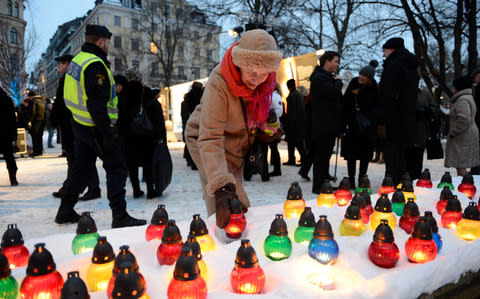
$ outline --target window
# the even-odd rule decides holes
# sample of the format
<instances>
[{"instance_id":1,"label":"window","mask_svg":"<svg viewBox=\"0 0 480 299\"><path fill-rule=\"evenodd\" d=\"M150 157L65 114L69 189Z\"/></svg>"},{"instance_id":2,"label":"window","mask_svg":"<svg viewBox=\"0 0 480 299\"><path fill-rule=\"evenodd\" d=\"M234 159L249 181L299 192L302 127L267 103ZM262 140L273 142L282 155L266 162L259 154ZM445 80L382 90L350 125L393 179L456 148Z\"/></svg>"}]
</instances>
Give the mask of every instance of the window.
<instances>
[{"instance_id":1,"label":"window","mask_svg":"<svg viewBox=\"0 0 480 299\"><path fill-rule=\"evenodd\" d=\"M206 53L206 57L207 61L211 61L213 60L212 57L212 50L207 50Z\"/></svg>"},{"instance_id":2,"label":"window","mask_svg":"<svg viewBox=\"0 0 480 299\"><path fill-rule=\"evenodd\" d=\"M163 8L163 10L164 16L168 17L170 14L170 6L167 4L165 4Z\"/></svg>"},{"instance_id":3,"label":"window","mask_svg":"<svg viewBox=\"0 0 480 299\"><path fill-rule=\"evenodd\" d=\"M139 69L140 63L138 60L132 60L132 67L137 68L135 69Z\"/></svg>"},{"instance_id":4,"label":"window","mask_svg":"<svg viewBox=\"0 0 480 299\"><path fill-rule=\"evenodd\" d=\"M132 39L131 42L131 49L134 51L139 51L139 39Z\"/></svg>"},{"instance_id":5,"label":"window","mask_svg":"<svg viewBox=\"0 0 480 299\"><path fill-rule=\"evenodd\" d=\"M121 49L122 47L122 37L120 36L114 36L114 48Z\"/></svg>"},{"instance_id":6,"label":"window","mask_svg":"<svg viewBox=\"0 0 480 299\"><path fill-rule=\"evenodd\" d=\"M192 76L193 78L191 79L199 79L200 77L200 68L198 67L192 67Z\"/></svg>"},{"instance_id":7,"label":"window","mask_svg":"<svg viewBox=\"0 0 480 299\"><path fill-rule=\"evenodd\" d=\"M19 16L19 5L16 1L14 7L14 16L18 18Z\"/></svg>"},{"instance_id":8,"label":"window","mask_svg":"<svg viewBox=\"0 0 480 299\"><path fill-rule=\"evenodd\" d=\"M153 1L152 1L150 5L150 8L152 13L156 13L158 9L158 3Z\"/></svg>"},{"instance_id":9,"label":"window","mask_svg":"<svg viewBox=\"0 0 480 299\"><path fill-rule=\"evenodd\" d=\"M114 16L114 25L117 26L121 26L121 17L119 16Z\"/></svg>"},{"instance_id":10,"label":"window","mask_svg":"<svg viewBox=\"0 0 480 299\"><path fill-rule=\"evenodd\" d=\"M14 44L17 44L18 43L18 39L17 32L16 28L13 28L12 26L10 33L10 42Z\"/></svg>"},{"instance_id":11,"label":"window","mask_svg":"<svg viewBox=\"0 0 480 299\"><path fill-rule=\"evenodd\" d=\"M182 66L178 66L177 69L177 75L179 76L183 76L184 74L184 67Z\"/></svg>"},{"instance_id":12,"label":"window","mask_svg":"<svg viewBox=\"0 0 480 299\"><path fill-rule=\"evenodd\" d=\"M200 58L200 48L195 48L194 51L194 58Z\"/></svg>"},{"instance_id":13,"label":"window","mask_svg":"<svg viewBox=\"0 0 480 299\"><path fill-rule=\"evenodd\" d=\"M193 33L194 35L194 39L198 40L200 38L199 33L198 31L194 31Z\"/></svg>"},{"instance_id":14,"label":"window","mask_svg":"<svg viewBox=\"0 0 480 299\"><path fill-rule=\"evenodd\" d=\"M157 47L154 42L150 42L150 52L154 54L156 54L158 51Z\"/></svg>"},{"instance_id":15,"label":"window","mask_svg":"<svg viewBox=\"0 0 480 299\"><path fill-rule=\"evenodd\" d=\"M115 71L118 72L124 71L123 70L122 59L117 57L115 57L114 62Z\"/></svg>"},{"instance_id":16,"label":"window","mask_svg":"<svg viewBox=\"0 0 480 299\"><path fill-rule=\"evenodd\" d=\"M183 45L179 45L177 50L178 54L178 57L183 58L184 56L184 47Z\"/></svg>"},{"instance_id":17,"label":"window","mask_svg":"<svg viewBox=\"0 0 480 299\"><path fill-rule=\"evenodd\" d=\"M7 8L8 12L7 11L8 15L12 16L13 12L12 14L12 1L10 0L8 2Z\"/></svg>"},{"instance_id":18,"label":"window","mask_svg":"<svg viewBox=\"0 0 480 299\"><path fill-rule=\"evenodd\" d=\"M157 61L156 63L152 63L151 66L151 75L154 76L158 76L159 74L159 65Z\"/></svg>"},{"instance_id":19,"label":"window","mask_svg":"<svg viewBox=\"0 0 480 299\"><path fill-rule=\"evenodd\" d=\"M183 8L177 8L176 11L176 17L178 20L182 20L184 16Z\"/></svg>"},{"instance_id":20,"label":"window","mask_svg":"<svg viewBox=\"0 0 480 299\"><path fill-rule=\"evenodd\" d=\"M131 21L131 25L133 30L138 30L138 19L132 19Z\"/></svg>"},{"instance_id":21,"label":"window","mask_svg":"<svg viewBox=\"0 0 480 299\"><path fill-rule=\"evenodd\" d=\"M10 57L10 62L12 71L13 70L18 70L19 68L18 62L18 58L16 54L12 54Z\"/></svg>"}]
</instances>

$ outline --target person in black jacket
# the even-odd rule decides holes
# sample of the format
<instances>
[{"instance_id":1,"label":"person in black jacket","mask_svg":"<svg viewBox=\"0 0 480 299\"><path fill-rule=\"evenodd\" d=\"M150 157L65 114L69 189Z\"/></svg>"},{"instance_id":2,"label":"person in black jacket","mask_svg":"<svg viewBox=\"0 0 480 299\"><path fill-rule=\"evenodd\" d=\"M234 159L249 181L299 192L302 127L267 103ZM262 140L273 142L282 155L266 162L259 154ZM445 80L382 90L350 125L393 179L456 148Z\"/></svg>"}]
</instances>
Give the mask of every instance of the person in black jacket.
<instances>
[{"instance_id":1,"label":"person in black jacket","mask_svg":"<svg viewBox=\"0 0 480 299\"><path fill-rule=\"evenodd\" d=\"M65 74L69 64L73 58L71 54L66 54L53 59L57 62L57 68L60 74L56 95L50 118L54 126L60 127L60 129L62 148L64 150L67 161L67 177L58 191L52 193L53 197L61 198L63 188L69 176L71 176L74 158L74 137L72 129L72 122L73 120L71 111L66 107L64 99L64 86ZM101 190L99 186L99 179L96 166L89 175L88 188L87 192L83 196L79 197L79 200L93 200L101 197Z\"/></svg>"},{"instance_id":2,"label":"person in black jacket","mask_svg":"<svg viewBox=\"0 0 480 299\"><path fill-rule=\"evenodd\" d=\"M477 108L477 112L475 118L475 122L478 128L480 128L480 76L480 67L473 72L472 76L473 82L472 91L475 103ZM473 175L480 175L480 166L476 166L471 169L472 176Z\"/></svg>"},{"instance_id":3,"label":"person in black jacket","mask_svg":"<svg viewBox=\"0 0 480 299\"><path fill-rule=\"evenodd\" d=\"M288 145L288 161L282 164L287 165L296 165L295 152L295 148L299 152L301 161L305 159L305 152L304 147L306 128L305 101L304 103L304 98L296 88L296 83L294 79L287 80L287 86L290 92L286 99L287 103L286 126L286 138Z\"/></svg>"},{"instance_id":4,"label":"person in black jacket","mask_svg":"<svg viewBox=\"0 0 480 299\"><path fill-rule=\"evenodd\" d=\"M344 130L346 133L342 140L341 154L347 162L350 185L354 190L355 187L356 161L360 160L359 179L367 173L369 162L373 154L373 147L372 136L374 132L375 115L375 111L378 104L378 93L377 84L374 78L375 73L375 69L378 65L377 60L372 60L369 65L362 68L359 72L359 76L352 79L343 97L342 108L342 119L344 122ZM362 118L365 122L359 123Z\"/></svg>"},{"instance_id":5,"label":"person in black jacket","mask_svg":"<svg viewBox=\"0 0 480 299\"><path fill-rule=\"evenodd\" d=\"M13 100L8 96L4 90L0 86L0 128L2 128L0 131L0 153L2 153L4 157L9 175L10 182L11 186L15 186L19 184L16 177L17 167L13 153L16 149L17 131L15 111L14 104Z\"/></svg>"},{"instance_id":6,"label":"person in black jacket","mask_svg":"<svg viewBox=\"0 0 480 299\"><path fill-rule=\"evenodd\" d=\"M333 51L327 51L320 57L320 68L311 77L310 97L312 118L311 138L313 146L312 147L314 159L312 193L320 194L320 186L324 180L335 180L329 173L329 163L333 150L335 140L341 129L341 111L342 89L343 83L338 77L336 73L339 63L339 54Z\"/></svg>"},{"instance_id":7,"label":"person in black jacket","mask_svg":"<svg viewBox=\"0 0 480 299\"><path fill-rule=\"evenodd\" d=\"M191 89L188 93L185 94L184 99L181 104L182 131L182 138L185 143L185 129L188 119L195 109L195 108L200 102L203 92L203 85L199 82L193 82ZM186 145L184 147L184 158L186 158L187 166L191 166L192 170L197 170L197 167L192 159L190 154Z\"/></svg>"},{"instance_id":8,"label":"person in black jacket","mask_svg":"<svg viewBox=\"0 0 480 299\"><path fill-rule=\"evenodd\" d=\"M407 171L406 158L406 150L413 145L413 140L416 121L416 102L418 91L419 76L417 70L419 63L417 57L404 48L404 42L402 38L390 38L383 46L384 57L386 58L383 65L383 71L379 85L379 100L382 113L379 115L380 119L380 123L378 127L378 137L386 140L384 156L385 154L386 173L391 175L395 184L398 184L402 174Z\"/></svg>"}]
</instances>

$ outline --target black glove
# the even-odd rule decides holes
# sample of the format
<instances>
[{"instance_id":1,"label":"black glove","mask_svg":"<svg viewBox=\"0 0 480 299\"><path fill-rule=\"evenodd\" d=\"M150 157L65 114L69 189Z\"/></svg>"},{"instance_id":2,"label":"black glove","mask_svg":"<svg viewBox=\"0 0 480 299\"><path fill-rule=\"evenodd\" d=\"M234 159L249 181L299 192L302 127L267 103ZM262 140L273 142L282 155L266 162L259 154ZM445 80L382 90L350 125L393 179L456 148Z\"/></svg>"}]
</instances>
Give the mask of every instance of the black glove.
<instances>
[{"instance_id":1,"label":"black glove","mask_svg":"<svg viewBox=\"0 0 480 299\"><path fill-rule=\"evenodd\" d=\"M233 183L229 183L215 191L216 209L216 225L220 228L225 228L229 221L231 212L230 207L230 201L235 197L237 197L235 185Z\"/></svg>"}]
</instances>

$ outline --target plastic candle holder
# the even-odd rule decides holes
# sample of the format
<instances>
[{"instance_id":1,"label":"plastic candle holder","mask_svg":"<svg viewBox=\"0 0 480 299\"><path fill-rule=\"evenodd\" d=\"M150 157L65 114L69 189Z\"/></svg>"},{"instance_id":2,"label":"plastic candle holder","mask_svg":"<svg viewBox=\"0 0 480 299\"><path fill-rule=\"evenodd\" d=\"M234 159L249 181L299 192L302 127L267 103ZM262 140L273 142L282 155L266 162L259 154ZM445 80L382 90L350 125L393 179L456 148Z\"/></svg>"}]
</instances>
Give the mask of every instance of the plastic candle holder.
<instances>
[{"instance_id":1,"label":"plastic candle holder","mask_svg":"<svg viewBox=\"0 0 480 299\"><path fill-rule=\"evenodd\" d=\"M314 233L314 238L310 242L308 248L308 255L322 264L326 265L335 263L339 255L339 248L337 242L333 239L334 235L330 224L327 219L327 215L321 215L318 222L316 223Z\"/></svg>"},{"instance_id":2,"label":"plastic candle holder","mask_svg":"<svg viewBox=\"0 0 480 299\"><path fill-rule=\"evenodd\" d=\"M442 215L441 219L442 227L451 229L455 229L457 224L462 218L462 211L461 204L456 195L452 195L454 196L448 200L445 211Z\"/></svg>"},{"instance_id":3,"label":"plastic candle holder","mask_svg":"<svg viewBox=\"0 0 480 299\"><path fill-rule=\"evenodd\" d=\"M11 271L9 263L7 259L0 249L0 298L5 299L16 299L18 292L18 284L15 278L11 275Z\"/></svg>"},{"instance_id":4,"label":"plastic candle holder","mask_svg":"<svg viewBox=\"0 0 480 299\"><path fill-rule=\"evenodd\" d=\"M390 268L394 267L397 263L399 259L400 255L399 250L397 246L394 241L393 233L391 229L388 224L388 220L381 220L374 233L373 240L369 247L368 252L369 259L376 265L383 268Z\"/></svg>"},{"instance_id":5,"label":"plastic candle holder","mask_svg":"<svg viewBox=\"0 0 480 299\"><path fill-rule=\"evenodd\" d=\"M60 298L61 294L61 290L64 282L60 273L56 271L56 265L50 252L45 247L45 243L39 243L35 245L35 249L29 259L26 272L27 276L22 281L20 289L20 298L30 299L45 298Z\"/></svg>"},{"instance_id":6,"label":"plastic candle holder","mask_svg":"<svg viewBox=\"0 0 480 299\"><path fill-rule=\"evenodd\" d=\"M381 196L382 193L391 194L389 193L394 193L395 191L393 180L391 176L387 174L386 174L382 182L381 186L378 191L378 195Z\"/></svg>"},{"instance_id":7,"label":"plastic candle holder","mask_svg":"<svg viewBox=\"0 0 480 299\"><path fill-rule=\"evenodd\" d=\"M145 235L146 241L157 240L161 240L163 233L164 230L167 224L168 218L168 214L163 204L160 204L155 211L152 216L151 221L147 228L145 232Z\"/></svg>"},{"instance_id":8,"label":"plastic candle holder","mask_svg":"<svg viewBox=\"0 0 480 299\"><path fill-rule=\"evenodd\" d=\"M349 203L352 198L352 194L350 190L351 188L350 184L349 179L348 177L344 177L340 183L337 190L336 190L334 194L337 200L337 204L340 206L345 206Z\"/></svg>"},{"instance_id":9,"label":"plastic candle holder","mask_svg":"<svg viewBox=\"0 0 480 299\"><path fill-rule=\"evenodd\" d=\"M86 299L90 298L88 293L86 284L84 282L80 277L78 271L68 272L68 277L63 286L61 294L62 299L70 298L75 299Z\"/></svg>"},{"instance_id":10,"label":"plastic candle holder","mask_svg":"<svg viewBox=\"0 0 480 299\"><path fill-rule=\"evenodd\" d=\"M92 251L96 244L97 244L97 240L99 236L96 225L94 219L90 216L90 212L83 212L77 226L76 235L72 242L72 250L75 255L80 254L86 252Z\"/></svg>"},{"instance_id":11,"label":"plastic candle holder","mask_svg":"<svg viewBox=\"0 0 480 299\"><path fill-rule=\"evenodd\" d=\"M469 198L472 199L473 197L476 193L476 188L474 184L474 179L471 173L469 171L463 178L461 183L458 187L458 191L464 194Z\"/></svg>"},{"instance_id":12,"label":"plastic candle holder","mask_svg":"<svg viewBox=\"0 0 480 299\"><path fill-rule=\"evenodd\" d=\"M94 292L98 291L102 291L107 289L110 278L111 279L114 266L115 258L115 254L112 247L108 242L106 236L100 236L98 239L92 254L91 263L87 270L87 274L86 278L89 289Z\"/></svg>"},{"instance_id":13,"label":"plastic candle holder","mask_svg":"<svg viewBox=\"0 0 480 299\"><path fill-rule=\"evenodd\" d=\"M366 202L365 195L369 195L366 193L356 193L351 202L351 205L357 205L360 209L361 217L362 221L364 224L368 224L369 223L370 215L366 208Z\"/></svg>"},{"instance_id":14,"label":"plastic candle holder","mask_svg":"<svg viewBox=\"0 0 480 299\"><path fill-rule=\"evenodd\" d=\"M405 248L406 253L408 257L409 261L417 263L423 263L428 262L432 260L436 257L438 250L436 244L433 240L432 231L429 221L426 217L420 217L419 221L415 225L414 229L410 238L406 241Z\"/></svg>"},{"instance_id":15,"label":"plastic candle holder","mask_svg":"<svg viewBox=\"0 0 480 299\"><path fill-rule=\"evenodd\" d=\"M265 275L263 270L259 265L255 250L251 246L249 240L242 240L241 245L237 252L235 263L235 265L230 275L230 281L233 292L241 294L258 294L262 292L265 284Z\"/></svg>"},{"instance_id":16,"label":"plastic candle holder","mask_svg":"<svg viewBox=\"0 0 480 299\"><path fill-rule=\"evenodd\" d=\"M173 265L179 256L183 245L182 238L179 230L176 224L175 220L168 220L167 225L164 231L162 238L162 242L159 246L157 250L157 259L160 265Z\"/></svg>"},{"instance_id":17,"label":"plastic candle holder","mask_svg":"<svg viewBox=\"0 0 480 299\"><path fill-rule=\"evenodd\" d=\"M432 231L432 235L433 239L437 246L437 252L441 252L440 251L443 245L443 241L441 236L439 235L438 230L438 226L436 221L434 217L433 218L433 213L430 211L425 211L424 214L424 216L428 221L431 227Z\"/></svg>"},{"instance_id":18,"label":"plastic candle holder","mask_svg":"<svg viewBox=\"0 0 480 299\"><path fill-rule=\"evenodd\" d=\"M405 197L401 189L398 189L393 193L392 198L392 211L399 217L403 215L403 212L404 206L406 202Z\"/></svg>"},{"instance_id":19,"label":"plastic candle holder","mask_svg":"<svg viewBox=\"0 0 480 299\"><path fill-rule=\"evenodd\" d=\"M225 228L226 236L232 239L236 239L240 238L247 225L246 218L242 210L242 205L240 201L236 196L230 202L230 206L231 212L229 222Z\"/></svg>"},{"instance_id":20,"label":"plastic candle holder","mask_svg":"<svg viewBox=\"0 0 480 299\"><path fill-rule=\"evenodd\" d=\"M283 214L277 214L275 219L270 226L269 235L264 242L264 251L266 256L270 259L274 261L278 261L286 259L290 256L292 249L292 244L290 239L288 235L287 225L283 218Z\"/></svg>"},{"instance_id":21,"label":"plastic candle holder","mask_svg":"<svg viewBox=\"0 0 480 299\"><path fill-rule=\"evenodd\" d=\"M414 201L413 198L409 198L407 204L405 204L402 217L400 218L399 225L407 234L411 234L413 230L416 223L420 217L420 213L417 205Z\"/></svg>"},{"instance_id":22,"label":"plastic candle holder","mask_svg":"<svg viewBox=\"0 0 480 299\"><path fill-rule=\"evenodd\" d=\"M215 250L215 243L214 239L210 236L208 229L205 222L201 218L199 214L194 214L192 220L190 224L190 233L196 236L196 239L200 246L203 253L210 251Z\"/></svg>"},{"instance_id":23,"label":"plastic candle holder","mask_svg":"<svg viewBox=\"0 0 480 299\"><path fill-rule=\"evenodd\" d=\"M397 223L395 215L392 212L392 208L391 203L386 194L382 194L380 198L376 201L375 210L370 218L370 225L373 231L379 225L382 219L388 220L388 224L393 231L394 231Z\"/></svg>"},{"instance_id":24,"label":"plastic candle holder","mask_svg":"<svg viewBox=\"0 0 480 299\"><path fill-rule=\"evenodd\" d=\"M112 298L117 299L129 299L133 298L144 299L151 299L146 292L146 288L144 283L144 279L139 272L135 271L131 271L128 264L124 267L122 267L121 271L116 275L113 289L112 294Z\"/></svg>"},{"instance_id":25,"label":"plastic candle holder","mask_svg":"<svg viewBox=\"0 0 480 299\"><path fill-rule=\"evenodd\" d=\"M414 190L413 185L411 181L407 181L402 184L402 189L401 189L403 193L405 198L407 199L409 198L413 198L415 202L416 200L416 195L414 194Z\"/></svg>"},{"instance_id":26,"label":"plastic candle holder","mask_svg":"<svg viewBox=\"0 0 480 299\"><path fill-rule=\"evenodd\" d=\"M10 265L10 269L13 270L16 268L25 266L28 264L29 254L30 256L28 249L23 245L24 243L23 237L21 233L16 224L9 224L6 231L4 232L1 243L1 248L4 254L8 260Z\"/></svg>"},{"instance_id":27,"label":"plastic candle holder","mask_svg":"<svg viewBox=\"0 0 480 299\"><path fill-rule=\"evenodd\" d=\"M359 182L358 186L355 190L355 193L367 192L370 196L372 194L371 185L368 175L364 174L360 179L359 177Z\"/></svg>"},{"instance_id":28,"label":"plastic candle holder","mask_svg":"<svg viewBox=\"0 0 480 299\"><path fill-rule=\"evenodd\" d=\"M130 272L134 271L139 273L139 276L143 279L143 283L145 286L145 282L143 277L139 271L139 266L137 262L136 258L133 253L129 249L129 245L124 245L120 247L120 251L117 255L115 259L112 272L112 276L109 281L107 289L107 294L109 298L113 298L112 294L116 278L118 274L122 272L122 269L128 266Z\"/></svg>"},{"instance_id":29,"label":"plastic candle holder","mask_svg":"<svg viewBox=\"0 0 480 299\"><path fill-rule=\"evenodd\" d=\"M196 258L202 278L206 281L207 281L208 272L207 271L207 266L204 260L203 261L203 257L200 246L196 239L196 236L192 234L189 234L187 240L184 244L182 248L185 247L189 247L192 251L192 255Z\"/></svg>"},{"instance_id":30,"label":"plastic candle holder","mask_svg":"<svg viewBox=\"0 0 480 299\"><path fill-rule=\"evenodd\" d=\"M468 207L464 211L462 218L457 224L456 231L457 235L462 239L469 241L477 240L480 236L480 213L478 209L477 204L473 202L470 202Z\"/></svg>"},{"instance_id":31,"label":"plastic candle holder","mask_svg":"<svg viewBox=\"0 0 480 299\"><path fill-rule=\"evenodd\" d=\"M287 194L287 198L284 203L283 208L284 214L286 218L299 218L303 211L306 205L305 201L303 198L303 193L300 187L298 182L293 182L290 187Z\"/></svg>"},{"instance_id":32,"label":"plastic candle holder","mask_svg":"<svg viewBox=\"0 0 480 299\"><path fill-rule=\"evenodd\" d=\"M315 219L310 207L305 207L305 208L299 219L298 226L295 231L294 234L294 241L301 244L308 245L310 241L313 237L314 228L315 224Z\"/></svg>"},{"instance_id":33,"label":"plastic candle holder","mask_svg":"<svg viewBox=\"0 0 480 299\"><path fill-rule=\"evenodd\" d=\"M325 180L321 185L320 188L320 192L317 197L317 206L322 207L333 207L337 202L335 195L333 193L333 188L329 181Z\"/></svg>"},{"instance_id":34,"label":"plastic candle holder","mask_svg":"<svg viewBox=\"0 0 480 299\"><path fill-rule=\"evenodd\" d=\"M344 218L345 218L342 222L340 226L340 235L345 236L360 236L363 232L365 230L365 226L362 220L360 208L355 204L349 206L346 211Z\"/></svg>"},{"instance_id":35,"label":"plastic candle holder","mask_svg":"<svg viewBox=\"0 0 480 299\"><path fill-rule=\"evenodd\" d=\"M186 298L199 299L207 297L207 287L206 283L200 274L200 270L191 249L186 245L182 250L181 254L176 263L173 277L168 286L167 295L169 299L182 298Z\"/></svg>"},{"instance_id":36,"label":"plastic candle holder","mask_svg":"<svg viewBox=\"0 0 480 299\"><path fill-rule=\"evenodd\" d=\"M442 189L446 186L452 191L454 191L454 187L452 183L452 178L449 172L445 172L441 179L441 180L437 186L437 188Z\"/></svg>"},{"instance_id":37,"label":"plastic candle holder","mask_svg":"<svg viewBox=\"0 0 480 299\"><path fill-rule=\"evenodd\" d=\"M431 175L428 168L426 168L422 173L420 176L419 181L418 179L416 185L417 187L428 188L432 188L433 186L431 179Z\"/></svg>"}]
</instances>

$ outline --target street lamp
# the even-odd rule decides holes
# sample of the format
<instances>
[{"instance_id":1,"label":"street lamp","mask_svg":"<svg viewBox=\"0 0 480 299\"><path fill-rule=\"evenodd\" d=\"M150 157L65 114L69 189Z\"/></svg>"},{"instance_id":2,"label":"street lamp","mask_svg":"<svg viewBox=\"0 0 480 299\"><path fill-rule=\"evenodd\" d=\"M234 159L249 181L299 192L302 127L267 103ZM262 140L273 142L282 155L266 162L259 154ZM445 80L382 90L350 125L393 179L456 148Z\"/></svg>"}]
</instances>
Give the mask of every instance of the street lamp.
<instances>
[{"instance_id":1,"label":"street lamp","mask_svg":"<svg viewBox=\"0 0 480 299\"><path fill-rule=\"evenodd\" d=\"M243 27L239 26L237 27L236 27L232 29L228 30L228 34L233 37L236 37L240 35L244 31Z\"/></svg>"}]
</instances>

